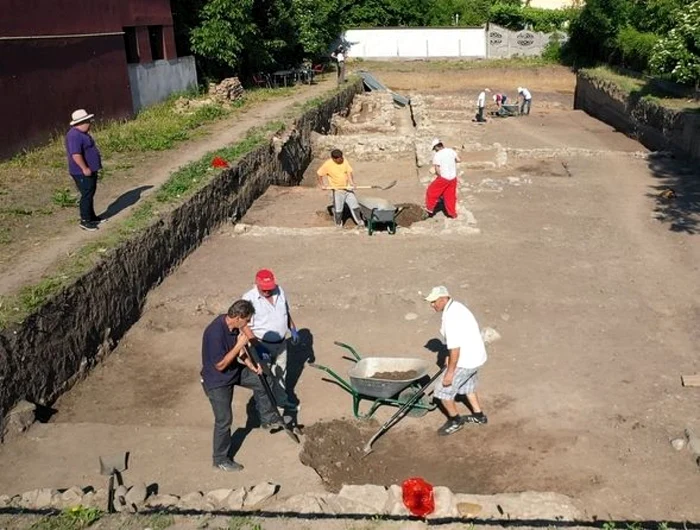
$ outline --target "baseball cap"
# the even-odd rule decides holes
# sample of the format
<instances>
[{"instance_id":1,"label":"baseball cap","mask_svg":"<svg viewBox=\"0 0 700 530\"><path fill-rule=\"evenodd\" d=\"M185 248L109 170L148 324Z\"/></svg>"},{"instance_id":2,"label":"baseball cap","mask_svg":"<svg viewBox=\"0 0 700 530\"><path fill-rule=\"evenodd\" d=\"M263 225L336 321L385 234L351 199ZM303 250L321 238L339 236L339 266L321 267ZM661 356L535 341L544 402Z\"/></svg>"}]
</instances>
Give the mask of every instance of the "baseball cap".
<instances>
[{"instance_id":1,"label":"baseball cap","mask_svg":"<svg viewBox=\"0 0 700 530\"><path fill-rule=\"evenodd\" d=\"M255 278L255 282L258 288L265 290L274 290L277 286L273 272L267 269L263 269L258 271Z\"/></svg>"},{"instance_id":2,"label":"baseball cap","mask_svg":"<svg viewBox=\"0 0 700 530\"><path fill-rule=\"evenodd\" d=\"M435 137L431 143L431 150L435 148L437 145L442 143L440 139L436 138Z\"/></svg>"},{"instance_id":3,"label":"baseball cap","mask_svg":"<svg viewBox=\"0 0 700 530\"><path fill-rule=\"evenodd\" d=\"M429 302L433 302L442 297L448 297L449 295L448 289L444 286L435 286L431 291L424 299Z\"/></svg>"}]
</instances>

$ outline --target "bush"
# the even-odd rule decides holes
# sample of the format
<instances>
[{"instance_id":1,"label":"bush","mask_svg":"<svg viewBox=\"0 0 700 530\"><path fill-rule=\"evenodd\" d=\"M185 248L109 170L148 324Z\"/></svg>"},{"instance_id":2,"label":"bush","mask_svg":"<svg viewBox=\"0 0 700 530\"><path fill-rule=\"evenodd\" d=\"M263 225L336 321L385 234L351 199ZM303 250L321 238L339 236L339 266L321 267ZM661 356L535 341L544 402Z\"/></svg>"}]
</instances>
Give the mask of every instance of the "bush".
<instances>
[{"instance_id":1,"label":"bush","mask_svg":"<svg viewBox=\"0 0 700 530\"><path fill-rule=\"evenodd\" d=\"M492 5L489 14L489 21L512 30L517 31L529 27L535 31L546 32L551 32L563 29L574 19L579 10L573 8L559 9L549 9L529 7L523 7L518 5L499 3Z\"/></svg>"},{"instance_id":2,"label":"bush","mask_svg":"<svg viewBox=\"0 0 700 530\"><path fill-rule=\"evenodd\" d=\"M627 68L642 72L648 70L650 59L655 45L658 40L658 36L653 33L641 32L632 27L628 26L621 29L617 36L616 42L621 64Z\"/></svg>"},{"instance_id":3,"label":"bush","mask_svg":"<svg viewBox=\"0 0 700 530\"><path fill-rule=\"evenodd\" d=\"M547 61L556 62L562 62L563 57L562 50L562 45L559 39L556 35L552 35L552 36L547 44L544 48L541 57Z\"/></svg>"},{"instance_id":4,"label":"bush","mask_svg":"<svg viewBox=\"0 0 700 530\"><path fill-rule=\"evenodd\" d=\"M625 26L628 15L629 4L624 0L588 0L579 15L572 21L571 30L570 49L577 59L577 63L594 63L600 60L607 61L617 48L616 39L619 32L619 28Z\"/></svg>"}]
</instances>

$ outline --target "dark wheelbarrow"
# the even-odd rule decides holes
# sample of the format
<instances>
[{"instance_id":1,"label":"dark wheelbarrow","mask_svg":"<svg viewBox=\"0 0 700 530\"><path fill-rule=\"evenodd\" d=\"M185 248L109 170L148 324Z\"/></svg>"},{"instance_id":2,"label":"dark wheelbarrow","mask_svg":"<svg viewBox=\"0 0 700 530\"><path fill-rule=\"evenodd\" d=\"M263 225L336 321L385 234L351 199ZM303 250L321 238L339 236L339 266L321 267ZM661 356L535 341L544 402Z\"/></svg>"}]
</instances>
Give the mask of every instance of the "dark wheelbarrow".
<instances>
[{"instance_id":1,"label":"dark wheelbarrow","mask_svg":"<svg viewBox=\"0 0 700 530\"><path fill-rule=\"evenodd\" d=\"M360 206L362 216L366 223L367 229L370 236L380 227L385 227L390 234L396 234L397 224L396 220L398 216L405 208L398 208L388 201L384 199L376 198L357 198Z\"/></svg>"},{"instance_id":2,"label":"dark wheelbarrow","mask_svg":"<svg viewBox=\"0 0 700 530\"><path fill-rule=\"evenodd\" d=\"M422 387L419 381L427 376L431 365L430 361L414 358L368 357L363 358L351 345L335 341L335 344L350 351L354 358L355 365L348 371L349 381L340 376L330 368L316 363L309 365L329 374L338 385L353 396L353 413L356 418L365 419L371 418L378 408L383 405L401 407L409 402ZM412 404L407 414L411 416L420 417L435 409L436 405L432 403L428 397L423 396ZM374 378L374 374L385 372L408 372L413 370L416 374L413 378L399 380ZM373 402L365 414L359 411L361 400L367 400Z\"/></svg>"}]
</instances>

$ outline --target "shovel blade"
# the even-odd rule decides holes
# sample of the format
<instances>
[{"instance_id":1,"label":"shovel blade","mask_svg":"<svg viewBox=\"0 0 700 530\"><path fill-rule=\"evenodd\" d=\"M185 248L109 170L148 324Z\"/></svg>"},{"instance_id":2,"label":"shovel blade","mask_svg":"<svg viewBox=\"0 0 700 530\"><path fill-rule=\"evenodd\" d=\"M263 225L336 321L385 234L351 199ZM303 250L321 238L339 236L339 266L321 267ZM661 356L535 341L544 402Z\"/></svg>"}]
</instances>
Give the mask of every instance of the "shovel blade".
<instances>
[{"instance_id":1,"label":"shovel blade","mask_svg":"<svg viewBox=\"0 0 700 530\"><path fill-rule=\"evenodd\" d=\"M99 456L100 468L100 474L107 476L114 474L116 472L120 473L128 469L128 460L129 452L124 453L120 453L116 455L104 456Z\"/></svg>"}]
</instances>

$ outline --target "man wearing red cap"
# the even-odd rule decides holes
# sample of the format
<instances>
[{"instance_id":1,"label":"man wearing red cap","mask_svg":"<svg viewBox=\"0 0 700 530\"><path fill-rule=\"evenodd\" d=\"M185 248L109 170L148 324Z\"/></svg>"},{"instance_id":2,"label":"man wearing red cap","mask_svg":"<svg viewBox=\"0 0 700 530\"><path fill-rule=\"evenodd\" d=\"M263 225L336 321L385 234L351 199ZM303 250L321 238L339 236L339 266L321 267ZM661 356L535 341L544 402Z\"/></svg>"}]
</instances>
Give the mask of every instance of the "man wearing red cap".
<instances>
[{"instance_id":1,"label":"man wearing red cap","mask_svg":"<svg viewBox=\"0 0 700 530\"><path fill-rule=\"evenodd\" d=\"M285 292L277 283L273 272L267 269L262 269L257 272L255 279L255 286L241 297L251 302L255 309L255 313L245 330L248 337L253 343L260 353L261 358L269 363L272 372L276 380L274 387L278 390L276 394L280 396L279 405L287 408L291 406L291 398L286 384L287 370L287 331L291 332L291 340L294 345L298 342L298 333L290 312Z\"/></svg>"}]
</instances>

